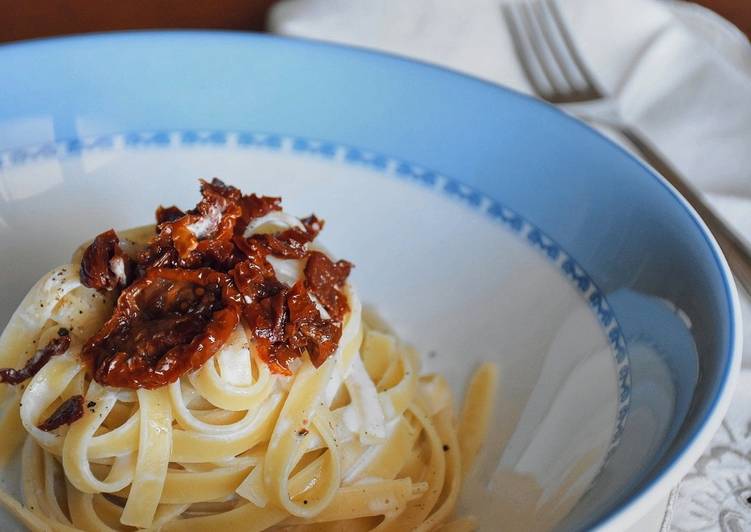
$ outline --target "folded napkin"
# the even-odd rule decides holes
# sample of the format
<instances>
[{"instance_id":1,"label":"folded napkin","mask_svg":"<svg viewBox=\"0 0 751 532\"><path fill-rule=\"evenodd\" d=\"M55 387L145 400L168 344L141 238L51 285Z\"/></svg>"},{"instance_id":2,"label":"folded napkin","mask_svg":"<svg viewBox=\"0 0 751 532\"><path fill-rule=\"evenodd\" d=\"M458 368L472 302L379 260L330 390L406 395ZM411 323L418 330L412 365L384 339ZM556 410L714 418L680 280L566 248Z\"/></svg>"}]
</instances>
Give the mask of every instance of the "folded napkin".
<instances>
[{"instance_id":1,"label":"folded napkin","mask_svg":"<svg viewBox=\"0 0 751 532\"><path fill-rule=\"evenodd\" d=\"M618 99L623 118L653 142L692 183L705 193L712 204L742 234L751 240L751 48L745 36L731 24L698 5L675 1L643 0L558 0L559 8L578 50L598 83ZM268 23L274 32L367 47L428 61L529 93L533 92L517 59L500 7L506 0L409 0L285 0L274 6ZM663 530L705 530L713 527L731 530L751 530L751 505L739 499L738 489L718 490L715 483L738 482L750 488L742 497L751 497L750 462L751 438L747 436L751 413L747 412L748 398L741 395L751 388L751 303L743 297L745 344L744 368L739 385L740 391L716 440L671 499L670 510L663 524ZM628 147L613 131L603 131Z\"/></svg>"}]
</instances>

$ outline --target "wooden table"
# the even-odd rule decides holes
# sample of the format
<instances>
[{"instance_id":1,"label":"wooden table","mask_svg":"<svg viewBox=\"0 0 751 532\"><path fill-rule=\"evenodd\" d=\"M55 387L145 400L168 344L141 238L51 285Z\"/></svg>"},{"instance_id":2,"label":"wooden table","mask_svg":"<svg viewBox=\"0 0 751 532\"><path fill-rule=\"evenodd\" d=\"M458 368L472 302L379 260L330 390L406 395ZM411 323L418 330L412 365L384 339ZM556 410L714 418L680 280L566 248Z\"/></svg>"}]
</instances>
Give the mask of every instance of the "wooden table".
<instances>
[{"instance_id":1,"label":"wooden table","mask_svg":"<svg viewBox=\"0 0 751 532\"><path fill-rule=\"evenodd\" d=\"M0 0L0 42L66 34L129 29L166 28L202 28L263 31L267 11L276 0L70 0ZM751 38L751 0L696 0L701 4L713 9L733 22Z\"/></svg>"}]
</instances>

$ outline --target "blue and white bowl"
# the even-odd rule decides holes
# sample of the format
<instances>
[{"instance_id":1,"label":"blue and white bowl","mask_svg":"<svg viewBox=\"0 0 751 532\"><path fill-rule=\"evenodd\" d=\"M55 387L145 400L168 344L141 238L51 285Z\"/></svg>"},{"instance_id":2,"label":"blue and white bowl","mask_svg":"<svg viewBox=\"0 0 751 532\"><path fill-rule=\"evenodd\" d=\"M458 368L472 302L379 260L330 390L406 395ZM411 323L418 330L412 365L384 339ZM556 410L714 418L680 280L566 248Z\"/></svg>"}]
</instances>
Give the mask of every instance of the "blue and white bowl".
<instances>
[{"instance_id":1,"label":"blue and white bowl","mask_svg":"<svg viewBox=\"0 0 751 532\"><path fill-rule=\"evenodd\" d=\"M493 359L501 368L500 390L488 442L465 487L459 510L475 514L488 531L502 522L512 528L624 529L660 500L690 467L717 428L727 407L740 356L738 303L727 264L703 223L675 191L642 164L594 131L549 106L488 83L400 58L310 42L239 34L178 32L116 34L22 43L0 47L0 273L0 322L4 323L31 284L54 265L65 262L77 244L110 227L129 227L151 220L157 203L194 204L197 178L218 176L249 191L284 196L287 210L302 215L314 210L328 221L323 240L334 253L353 260L359 293L400 335L424 352L426 368L444 373L458 392L478 362ZM0 529L12 529L12 518L0 513Z\"/></svg>"}]
</instances>

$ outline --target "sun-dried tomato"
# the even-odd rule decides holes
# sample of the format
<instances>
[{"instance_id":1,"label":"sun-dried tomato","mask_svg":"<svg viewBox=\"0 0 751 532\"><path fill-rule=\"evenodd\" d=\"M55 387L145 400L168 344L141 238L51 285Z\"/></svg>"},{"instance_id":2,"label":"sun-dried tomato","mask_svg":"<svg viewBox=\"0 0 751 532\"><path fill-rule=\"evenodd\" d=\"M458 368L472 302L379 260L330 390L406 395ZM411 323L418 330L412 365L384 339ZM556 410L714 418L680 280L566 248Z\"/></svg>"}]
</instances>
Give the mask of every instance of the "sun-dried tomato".
<instances>
[{"instance_id":1,"label":"sun-dried tomato","mask_svg":"<svg viewBox=\"0 0 751 532\"><path fill-rule=\"evenodd\" d=\"M97 382L107 385L130 388L154 388L176 381L181 375L198 368L221 348L239 321L237 295L228 275L207 269L189 270L152 268L142 277L122 292L112 317L85 345L82 352Z\"/></svg>"},{"instance_id":2,"label":"sun-dried tomato","mask_svg":"<svg viewBox=\"0 0 751 532\"><path fill-rule=\"evenodd\" d=\"M234 283L242 297L242 301L247 304L253 303L277 294L284 288L284 284L277 280L273 267L266 259L266 252L258 241L251 240L242 242L243 248L249 254L247 259L237 264L232 271Z\"/></svg>"},{"instance_id":3,"label":"sun-dried tomato","mask_svg":"<svg viewBox=\"0 0 751 532\"><path fill-rule=\"evenodd\" d=\"M153 388L173 381L186 372L197 368L218 350L242 315L262 357L273 371L289 374L291 361L308 352L314 364L319 365L336 350L342 331L342 320L348 310L347 299L342 290L351 267L347 261L333 262L320 252L310 250L309 245L323 228L323 221L312 215L301 220L302 226L268 234L243 235L249 223L274 211L281 211L281 198L247 195L215 178L211 182L201 181L201 201L192 209L183 211L175 206L157 209L157 233L137 258L135 272L119 299L113 316L85 346L83 352L97 381L104 384L134 388ZM291 288L278 280L268 256L306 261L305 278ZM326 310L322 315L313 298L313 294Z\"/></svg>"},{"instance_id":4,"label":"sun-dried tomato","mask_svg":"<svg viewBox=\"0 0 751 532\"><path fill-rule=\"evenodd\" d=\"M235 224L242 214L240 202L242 196L240 191L234 187L226 185L218 179L214 178L211 182L201 181L201 193L203 197L195 209L202 219L212 221L212 217L216 217L216 210L222 213L216 228L212 226L200 240L204 242L213 240L230 241L234 234ZM198 247L200 252L200 241Z\"/></svg>"},{"instance_id":5,"label":"sun-dried tomato","mask_svg":"<svg viewBox=\"0 0 751 532\"><path fill-rule=\"evenodd\" d=\"M286 331L290 346L301 350L306 348L312 361L316 367L322 364L336 350L342 331L341 323L330 319L324 319L310 297L303 282L297 282L287 295L287 303L289 311L289 321Z\"/></svg>"},{"instance_id":6,"label":"sun-dried tomato","mask_svg":"<svg viewBox=\"0 0 751 532\"><path fill-rule=\"evenodd\" d=\"M263 246L265 253L284 259L304 259L308 254L308 244L313 241L323 227L323 221L318 219L314 214L300 221L306 227L304 231L297 228L292 228L276 233L255 234L247 238L237 235L234 240L236 245L249 257L258 252L258 248L250 249L249 242L254 241Z\"/></svg>"},{"instance_id":7,"label":"sun-dried tomato","mask_svg":"<svg viewBox=\"0 0 751 532\"><path fill-rule=\"evenodd\" d=\"M341 334L341 324L322 317L308 293L304 283L300 281L290 289L284 288L274 295L243 306L243 316L253 334L259 355L274 372L286 375L291 375L290 362L302 356L307 351L314 366L319 366L336 350Z\"/></svg>"},{"instance_id":8,"label":"sun-dried tomato","mask_svg":"<svg viewBox=\"0 0 751 532\"><path fill-rule=\"evenodd\" d=\"M255 235L251 237L261 242L269 251L274 256L286 259L302 259L308 254L307 244L311 241L306 234L296 229L290 229L278 234L265 234Z\"/></svg>"},{"instance_id":9,"label":"sun-dried tomato","mask_svg":"<svg viewBox=\"0 0 751 532\"><path fill-rule=\"evenodd\" d=\"M195 208L185 213L174 207L157 210L157 235L141 253L138 258L139 271L141 275L150 267L184 268L191 269L208 267L222 271L228 271L238 260L232 239L235 231L235 226L241 214L240 200L242 195L239 190L215 179L210 182L201 181L201 190L202 198Z\"/></svg>"},{"instance_id":10,"label":"sun-dried tomato","mask_svg":"<svg viewBox=\"0 0 751 532\"><path fill-rule=\"evenodd\" d=\"M216 180L210 183L202 180L201 191L203 197L194 210L172 222L166 222L159 227L160 236L169 237L180 258L187 259L193 251L204 252L216 246L214 242L229 241L233 237L236 220L241 216L241 209L239 203L239 191L235 194L220 181Z\"/></svg>"},{"instance_id":11,"label":"sun-dried tomato","mask_svg":"<svg viewBox=\"0 0 751 532\"><path fill-rule=\"evenodd\" d=\"M241 197L240 203L242 212L241 217L241 223L238 224L237 232L241 234L247 226L250 221L256 218L259 218L273 211L282 211L281 198L277 197L259 196L255 194L249 194Z\"/></svg>"},{"instance_id":12,"label":"sun-dried tomato","mask_svg":"<svg viewBox=\"0 0 751 532\"><path fill-rule=\"evenodd\" d=\"M252 304L244 306L243 314L255 338L266 341L270 344L275 344L284 342L285 338L285 326L288 320L288 316L286 306L286 294L287 290L286 288L276 294L268 297Z\"/></svg>"},{"instance_id":13,"label":"sun-dried tomato","mask_svg":"<svg viewBox=\"0 0 751 532\"><path fill-rule=\"evenodd\" d=\"M63 425L68 425L80 419L83 415L84 399L82 395L74 395L66 400L43 422L37 427L44 431L51 431L56 429Z\"/></svg>"},{"instance_id":14,"label":"sun-dried tomato","mask_svg":"<svg viewBox=\"0 0 751 532\"><path fill-rule=\"evenodd\" d=\"M233 278L242 298L242 314L256 342L259 355L274 372L287 375L291 374L289 367L292 360L301 357L306 349L316 367L335 351L341 334L341 323L322 317L308 293L305 282L300 281L290 289L277 280L272 267L265 258L268 250L261 241L252 238L244 241L245 249L251 258L238 264L233 271Z\"/></svg>"},{"instance_id":15,"label":"sun-dried tomato","mask_svg":"<svg viewBox=\"0 0 751 532\"><path fill-rule=\"evenodd\" d=\"M140 252L137 258L137 263L138 277L142 276L148 267L163 268L174 268L180 265L180 259L178 254L169 235L163 235L158 233L152 240L147 247Z\"/></svg>"},{"instance_id":16,"label":"sun-dried tomato","mask_svg":"<svg viewBox=\"0 0 751 532\"><path fill-rule=\"evenodd\" d=\"M311 214L311 215L307 217L300 220L305 228L307 233L311 240L315 239L324 227L325 221L320 219L315 216L315 214Z\"/></svg>"},{"instance_id":17,"label":"sun-dried tomato","mask_svg":"<svg viewBox=\"0 0 751 532\"><path fill-rule=\"evenodd\" d=\"M242 197L242 194L240 190L234 186L228 185L218 178L214 177L210 182L204 180L200 180L202 194L220 196L231 202L236 203L240 201Z\"/></svg>"},{"instance_id":18,"label":"sun-dried tomato","mask_svg":"<svg viewBox=\"0 0 751 532\"><path fill-rule=\"evenodd\" d=\"M159 206L156 211L155 215L157 226L166 222L173 222L184 216L185 214L182 210L177 207L173 205L174 206L167 207Z\"/></svg>"},{"instance_id":19,"label":"sun-dried tomato","mask_svg":"<svg viewBox=\"0 0 751 532\"><path fill-rule=\"evenodd\" d=\"M34 356L25 363L24 367L18 370L11 368L0 369L0 382L13 385L18 384L36 375L42 368L53 357L65 353L70 346L71 340L67 329L60 329L58 332L58 337L52 339L44 347L36 352Z\"/></svg>"},{"instance_id":20,"label":"sun-dried tomato","mask_svg":"<svg viewBox=\"0 0 751 532\"><path fill-rule=\"evenodd\" d=\"M120 249L119 239L114 230L110 229L98 235L85 251L82 258L80 272L81 283L85 286L102 291L111 291L118 287L127 286L130 277L132 266L132 260Z\"/></svg>"},{"instance_id":21,"label":"sun-dried tomato","mask_svg":"<svg viewBox=\"0 0 751 532\"><path fill-rule=\"evenodd\" d=\"M346 296L341 290L352 268L352 264L341 259L335 263L324 254L315 250L310 253L304 272L306 280L311 291L317 298L332 318L340 321L349 310Z\"/></svg>"},{"instance_id":22,"label":"sun-dried tomato","mask_svg":"<svg viewBox=\"0 0 751 532\"><path fill-rule=\"evenodd\" d=\"M186 268L191 269L206 267L227 272L243 257L233 241L234 236L240 237L250 221L273 211L281 211L280 198L252 195L243 196L239 189L225 184L215 177L211 182L201 181L202 200L191 210L184 212L176 207L158 208L156 215L158 224L157 235L138 257L138 270L140 276L150 267ZM306 224L306 232L314 236L321 223L314 216L302 222Z\"/></svg>"}]
</instances>

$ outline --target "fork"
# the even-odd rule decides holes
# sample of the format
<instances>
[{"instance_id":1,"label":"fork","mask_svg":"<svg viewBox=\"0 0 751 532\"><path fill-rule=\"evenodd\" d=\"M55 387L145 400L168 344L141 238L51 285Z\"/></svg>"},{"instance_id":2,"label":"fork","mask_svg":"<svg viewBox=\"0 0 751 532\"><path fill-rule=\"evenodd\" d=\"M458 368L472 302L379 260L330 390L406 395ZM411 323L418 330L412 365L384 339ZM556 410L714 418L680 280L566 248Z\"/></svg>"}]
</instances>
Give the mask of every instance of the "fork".
<instances>
[{"instance_id":1,"label":"fork","mask_svg":"<svg viewBox=\"0 0 751 532\"><path fill-rule=\"evenodd\" d=\"M534 0L529 2L508 3L501 6L520 63L536 96L583 120L607 125L619 133L630 142L645 161L671 184L699 214L718 242L739 285L751 296L751 250L748 245L708 204L698 190L682 176L654 146L621 118L616 98L606 93L595 81L579 55L554 0Z\"/></svg>"}]
</instances>

